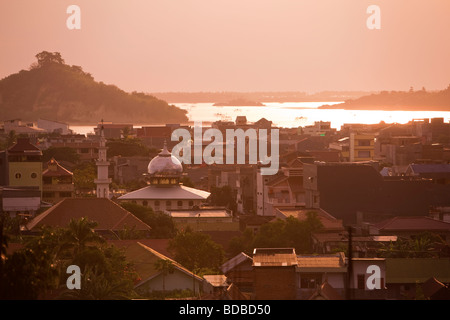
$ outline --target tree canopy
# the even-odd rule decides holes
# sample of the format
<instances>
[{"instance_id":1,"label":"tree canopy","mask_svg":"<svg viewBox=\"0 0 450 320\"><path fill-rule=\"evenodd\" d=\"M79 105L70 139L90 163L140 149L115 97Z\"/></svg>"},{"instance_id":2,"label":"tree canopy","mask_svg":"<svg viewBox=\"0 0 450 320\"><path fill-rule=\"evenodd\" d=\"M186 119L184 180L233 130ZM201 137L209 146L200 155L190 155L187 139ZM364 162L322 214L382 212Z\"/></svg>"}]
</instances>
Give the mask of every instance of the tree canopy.
<instances>
[{"instance_id":1,"label":"tree canopy","mask_svg":"<svg viewBox=\"0 0 450 320\"><path fill-rule=\"evenodd\" d=\"M312 252L311 241L311 233L320 229L322 225L315 212L308 212L306 219L301 221L293 217L289 217L285 220L278 219L274 221L265 224L260 227L259 231L255 234L250 230L246 230L242 236L232 238L228 248L228 253L233 256L241 252L251 254L254 248L267 248L294 247L297 253L308 253Z\"/></svg>"},{"instance_id":2,"label":"tree canopy","mask_svg":"<svg viewBox=\"0 0 450 320\"><path fill-rule=\"evenodd\" d=\"M122 207L130 212L134 215L152 228L150 234L152 238L172 238L176 233L176 228L174 223L172 219L169 215L159 212L154 212L151 207L146 207L136 204L129 202L120 203Z\"/></svg>"},{"instance_id":3,"label":"tree canopy","mask_svg":"<svg viewBox=\"0 0 450 320\"><path fill-rule=\"evenodd\" d=\"M72 220L66 228L57 228L45 227L40 235L31 238L25 243L23 248L7 256L2 266L3 271L0 275L0 299L30 299L45 298L50 290L63 290L60 298L83 299L125 299L134 296L133 285L136 275L120 250L113 246L107 245L104 239L93 230L97 223L84 218L77 220ZM83 273L81 290L72 291L68 289L64 290L67 278L66 270L68 266L73 264L78 265Z\"/></svg>"},{"instance_id":4,"label":"tree canopy","mask_svg":"<svg viewBox=\"0 0 450 320\"><path fill-rule=\"evenodd\" d=\"M33 63L30 68L8 76L0 81L0 104L3 120L17 118L28 121L33 121L40 117L70 123L97 123L98 119L109 119L107 121L156 124L165 123L182 123L187 122L187 112L153 96L142 93L127 93L116 86L94 81L92 75L86 72L79 66L66 64L60 53L44 51L36 55L37 62Z\"/></svg>"},{"instance_id":5,"label":"tree canopy","mask_svg":"<svg viewBox=\"0 0 450 320\"><path fill-rule=\"evenodd\" d=\"M193 231L189 227L186 230L178 232L174 238L170 240L168 249L174 256L176 261L187 268L195 272L200 273L203 268L213 272L217 272L224 261L224 251L222 247L211 239L209 235Z\"/></svg>"}]
</instances>

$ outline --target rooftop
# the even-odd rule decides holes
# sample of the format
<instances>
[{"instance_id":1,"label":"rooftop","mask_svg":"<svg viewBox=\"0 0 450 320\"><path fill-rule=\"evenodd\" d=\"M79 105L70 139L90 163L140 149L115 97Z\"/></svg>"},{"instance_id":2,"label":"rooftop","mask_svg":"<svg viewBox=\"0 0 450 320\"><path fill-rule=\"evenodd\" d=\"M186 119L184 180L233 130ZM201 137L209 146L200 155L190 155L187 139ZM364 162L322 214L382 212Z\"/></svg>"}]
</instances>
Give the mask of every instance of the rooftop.
<instances>
[{"instance_id":1,"label":"rooftop","mask_svg":"<svg viewBox=\"0 0 450 320\"><path fill-rule=\"evenodd\" d=\"M52 158L51 160L47 162L47 169L41 174L45 177L50 177L67 176L71 176L74 174L60 165L56 160Z\"/></svg>"},{"instance_id":2,"label":"rooftop","mask_svg":"<svg viewBox=\"0 0 450 320\"><path fill-rule=\"evenodd\" d=\"M169 210L167 211L170 216L174 218L201 218L199 217L206 218L226 218L231 217L231 216L226 209L202 209L198 210Z\"/></svg>"},{"instance_id":3,"label":"rooftop","mask_svg":"<svg viewBox=\"0 0 450 320\"><path fill-rule=\"evenodd\" d=\"M226 273L237 266L246 261L252 261L252 258L246 254L242 252L240 253L223 264L222 265L220 268L223 273Z\"/></svg>"},{"instance_id":4,"label":"rooftop","mask_svg":"<svg viewBox=\"0 0 450 320\"><path fill-rule=\"evenodd\" d=\"M41 150L37 147L35 145L31 144L29 138L18 138L16 144L15 144L8 149L8 153L13 154L20 153L18 154L22 154L41 155L42 154Z\"/></svg>"},{"instance_id":5,"label":"rooftop","mask_svg":"<svg viewBox=\"0 0 450 320\"><path fill-rule=\"evenodd\" d=\"M193 188L188 187L181 185L176 185L164 188L161 188L151 185L135 191L130 192L118 198L120 200L141 200L145 199L152 200L171 200L175 199L186 200L204 200L208 198L210 194L209 192Z\"/></svg>"},{"instance_id":6,"label":"rooftop","mask_svg":"<svg viewBox=\"0 0 450 320\"><path fill-rule=\"evenodd\" d=\"M227 282L227 277L223 275L204 275L203 278L214 287L228 287L229 285Z\"/></svg>"},{"instance_id":7,"label":"rooftop","mask_svg":"<svg viewBox=\"0 0 450 320\"><path fill-rule=\"evenodd\" d=\"M445 231L450 232L450 223L438 220L425 216L398 216L379 223L375 224L375 227L383 231Z\"/></svg>"},{"instance_id":8,"label":"rooftop","mask_svg":"<svg viewBox=\"0 0 450 320\"><path fill-rule=\"evenodd\" d=\"M343 253L338 253L334 254L317 256L315 255L301 255L297 256L297 264L300 271L311 271L313 268L317 273L319 268L324 271L330 271L335 270L335 272L344 271L346 270L345 262L345 258Z\"/></svg>"},{"instance_id":9,"label":"rooftop","mask_svg":"<svg viewBox=\"0 0 450 320\"><path fill-rule=\"evenodd\" d=\"M260 267L271 267L275 266L278 267L297 266L297 257L295 251L295 249L291 248L255 248L253 254L253 266Z\"/></svg>"},{"instance_id":10,"label":"rooftop","mask_svg":"<svg viewBox=\"0 0 450 320\"><path fill-rule=\"evenodd\" d=\"M121 230L127 227L133 227L137 230L149 231L151 228L135 216L117 204L110 200L105 198L66 198L44 212L38 215L26 225L26 230L36 230L45 225L55 227L66 227L69 223L71 219L80 219L85 216L90 220L97 222L99 224L94 229L97 231Z\"/></svg>"}]
</instances>

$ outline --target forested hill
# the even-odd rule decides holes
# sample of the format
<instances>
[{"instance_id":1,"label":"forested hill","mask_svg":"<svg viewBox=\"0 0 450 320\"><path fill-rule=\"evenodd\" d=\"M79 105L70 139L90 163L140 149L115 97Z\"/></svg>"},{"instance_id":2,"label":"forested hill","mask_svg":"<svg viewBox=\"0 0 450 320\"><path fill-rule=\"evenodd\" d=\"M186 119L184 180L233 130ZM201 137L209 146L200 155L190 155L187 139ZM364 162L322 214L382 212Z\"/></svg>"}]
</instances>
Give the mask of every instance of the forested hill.
<instances>
[{"instance_id":1,"label":"forested hill","mask_svg":"<svg viewBox=\"0 0 450 320\"><path fill-rule=\"evenodd\" d=\"M185 123L188 119L185 111L147 94L134 92L128 93L113 85L107 85L101 82L96 82L93 77L79 66L70 66L66 64L59 53L52 53L44 51L36 55L37 60L30 68L8 76L0 81L0 120L4 120L20 118L25 121L33 121L42 118L73 124L86 124L97 123L101 120L123 123L146 124Z\"/></svg>"},{"instance_id":2,"label":"forested hill","mask_svg":"<svg viewBox=\"0 0 450 320\"><path fill-rule=\"evenodd\" d=\"M383 91L377 94L373 94L365 96L352 100L347 100L343 103L330 106L324 106L318 107L324 109L339 109L362 110L385 110L392 111L396 110L417 111L450 111L450 85L448 88L440 91L428 92L424 89L416 91L412 89L409 91Z\"/></svg>"}]
</instances>

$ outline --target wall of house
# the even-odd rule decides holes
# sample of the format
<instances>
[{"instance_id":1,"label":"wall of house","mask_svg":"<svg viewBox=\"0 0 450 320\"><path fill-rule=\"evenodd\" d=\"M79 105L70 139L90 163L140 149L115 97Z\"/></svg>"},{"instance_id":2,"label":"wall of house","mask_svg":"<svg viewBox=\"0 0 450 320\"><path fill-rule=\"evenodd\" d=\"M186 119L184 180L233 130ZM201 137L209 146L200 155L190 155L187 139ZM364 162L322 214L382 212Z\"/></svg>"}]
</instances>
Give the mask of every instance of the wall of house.
<instances>
[{"instance_id":1,"label":"wall of house","mask_svg":"<svg viewBox=\"0 0 450 320\"><path fill-rule=\"evenodd\" d=\"M296 279L295 266L290 267L254 267L254 298L257 300L292 300L296 298Z\"/></svg>"},{"instance_id":2,"label":"wall of house","mask_svg":"<svg viewBox=\"0 0 450 320\"><path fill-rule=\"evenodd\" d=\"M37 186L42 192L42 162L9 162L9 186Z\"/></svg>"},{"instance_id":3,"label":"wall of house","mask_svg":"<svg viewBox=\"0 0 450 320\"><path fill-rule=\"evenodd\" d=\"M366 161L371 160L374 158L375 149L374 144L374 135L364 134L359 134L351 132L350 135L350 148L349 152L350 158L350 162Z\"/></svg>"},{"instance_id":4,"label":"wall of house","mask_svg":"<svg viewBox=\"0 0 450 320\"><path fill-rule=\"evenodd\" d=\"M137 200L130 201L143 206L151 207L155 211L173 210L180 209L187 210L192 209L193 206L200 206L203 202L202 200L179 200L175 199L169 200L150 200L141 199ZM178 201L181 201L181 206L179 205ZM168 205L167 201L170 201L170 205Z\"/></svg>"},{"instance_id":5,"label":"wall of house","mask_svg":"<svg viewBox=\"0 0 450 320\"><path fill-rule=\"evenodd\" d=\"M352 288L358 289L358 275L360 277L364 276L364 290L370 290L367 286L367 282L368 278L373 274L367 272L368 267L374 265L380 267L380 283L383 289L386 283L386 267L384 259L356 259L358 258L352 260L353 268Z\"/></svg>"},{"instance_id":6,"label":"wall of house","mask_svg":"<svg viewBox=\"0 0 450 320\"><path fill-rule=\"evenodd\" d=\"M164 283L165 291L167 292L175 290L188 290L195 291L196 294L202 291L202 281L191 276L177 269L175 269L173 273L169 274L164 277ZM163 278L162 273L144 283L137 289L139 292L150 293L153 291L163 291Z\"/></svg>"}]
</instances>

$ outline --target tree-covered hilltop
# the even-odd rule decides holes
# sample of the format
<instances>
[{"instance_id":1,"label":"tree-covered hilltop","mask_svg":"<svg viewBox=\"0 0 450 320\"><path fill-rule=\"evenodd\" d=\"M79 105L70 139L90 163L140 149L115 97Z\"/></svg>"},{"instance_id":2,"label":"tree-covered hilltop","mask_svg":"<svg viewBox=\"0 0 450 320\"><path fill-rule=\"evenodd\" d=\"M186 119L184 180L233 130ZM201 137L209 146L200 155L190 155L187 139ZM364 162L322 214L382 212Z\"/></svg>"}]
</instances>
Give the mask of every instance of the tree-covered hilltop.
<instances>
[{"instance_id":1,"label":"tree-covered hilltop","mask_svg":"<svg viewBox=\"0 0 450 320\"><path fill-rule=\"evenodd\" d=\"M352 100L348 100L343 103L330 106L329 105L318 107L324 109L339 109L362 110L385 110L392 111L396 110L415 111L420 111L424 110L431 111L450 111L450 85L446 89L429 93L424 87L420 90L415 90L412 88L408 91L383 91L377 94L373 94L365 96Z\"/></svg>"},{"instance_id":2,"label":"tree-covered hilltop","mask_svg":"<svg viewBox=\"0 0 450 320\"><path fill-rule=\"evenodd\" d=\"M71 124L87 124L96 123L101 119L114 122L143 124L183 123L188 121L185 111L147 94L134 92L128 93L113 85L107 85L102 82L96 82L92 75L82 70L80 66L66 65L60 53L44 51L36 55L37 62L33 63L30 68L8 76L0 81L0 120L5 120L18 118L28 121L44 118L65 122Z\"/></svg>"}]
</instances>

